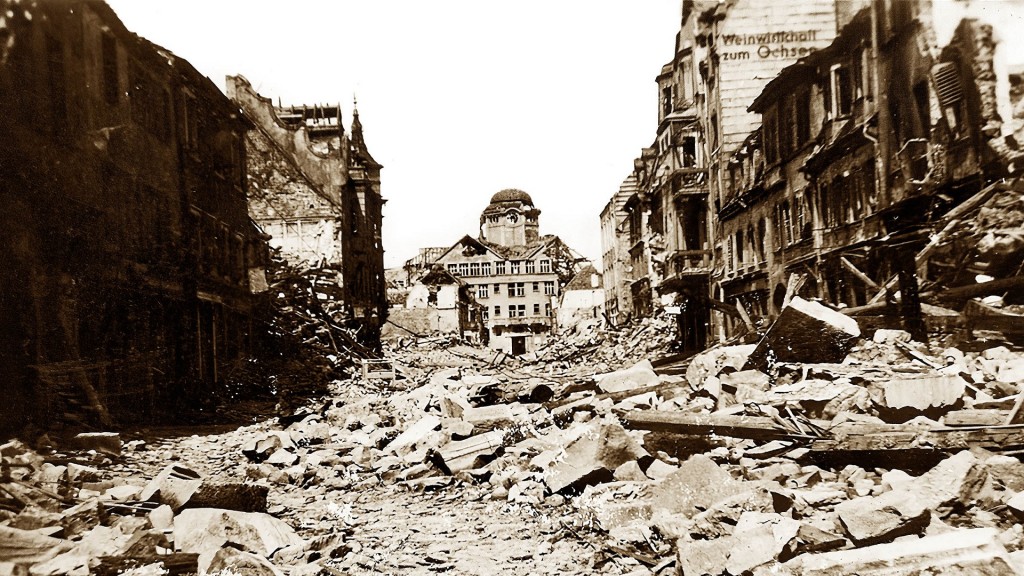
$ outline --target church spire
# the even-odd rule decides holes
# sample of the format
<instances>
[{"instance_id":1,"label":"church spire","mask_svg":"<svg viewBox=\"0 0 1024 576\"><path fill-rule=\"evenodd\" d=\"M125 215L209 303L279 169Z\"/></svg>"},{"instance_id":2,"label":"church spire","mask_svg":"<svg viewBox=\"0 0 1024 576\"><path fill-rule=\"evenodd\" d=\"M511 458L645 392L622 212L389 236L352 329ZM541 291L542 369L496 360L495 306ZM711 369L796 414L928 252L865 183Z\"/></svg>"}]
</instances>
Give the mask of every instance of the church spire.
<instances>
[{"instance_id":1,"label":"church spire","mask_svg":"<svg viewBox=\"0 0 1024 576\"><path fill-rule=\"evenodd\" d=\"M353 146L358 150L362 152L366 152L366 147L363 138L362 127L361 122L359 117L357 97L354 93L353 98L353 117L351 129Z\"/></svg>"},{"instance_id":2,"label":"church spire","mask_svg":"<svg viewBox=\"0 0 1024 576\"><path fill-rule=\"evenodd\" d=\"M355 156L365 163L372 166L379 168L381 167L373 158L370 154L365 143L363 133L363 128L359 116L357 99L354 94L353 99L353 118L351 126L350 146Z\"/></svg>"}]
</instances>

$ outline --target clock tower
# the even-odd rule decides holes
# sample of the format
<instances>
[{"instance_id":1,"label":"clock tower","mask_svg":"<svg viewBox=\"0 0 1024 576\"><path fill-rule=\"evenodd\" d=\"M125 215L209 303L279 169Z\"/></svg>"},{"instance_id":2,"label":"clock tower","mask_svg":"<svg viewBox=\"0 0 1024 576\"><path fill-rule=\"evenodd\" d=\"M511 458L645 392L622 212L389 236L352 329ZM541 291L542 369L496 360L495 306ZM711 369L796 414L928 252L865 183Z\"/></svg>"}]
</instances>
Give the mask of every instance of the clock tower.
<instances>
[{"instance_id":1,"label":"clock tower","mask_svg":"<svg viewBox=\"0 0 1024 576\"><path fill-rule=\"evenodd\" d=\"M532 199L526 192L516 189L505 189L493 195L489 204L480 215L480 236L482 240L505 246L520 246L527 245L539 239L539 210L534 207Z\"/></svg>"}]
</instances>

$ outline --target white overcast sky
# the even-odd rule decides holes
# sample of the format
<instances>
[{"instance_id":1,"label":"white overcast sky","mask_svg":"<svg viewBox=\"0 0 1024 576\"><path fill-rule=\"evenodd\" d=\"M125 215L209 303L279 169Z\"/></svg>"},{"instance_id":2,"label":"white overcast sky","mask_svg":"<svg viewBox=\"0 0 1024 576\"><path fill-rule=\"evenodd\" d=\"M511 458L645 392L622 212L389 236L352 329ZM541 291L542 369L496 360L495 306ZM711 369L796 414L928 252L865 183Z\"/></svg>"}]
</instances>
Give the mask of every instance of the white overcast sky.
<instances>
[{"instance_id":1,"label":"white overcast sky","mask_svg":"<svg viewBox=\"0 0 1024 576\"><path fill-rule=\"evenodd\" d=\"M341 103L348 124L355 92L368 148L383 166L382 192L386 199L383 235L386 266L396 266L417 253L419 247L451 245L464 234L477 235L480 213L495 192L508 187L526 190L541 211L541 232L559 235L584 256L600 262L599 212L632 169L632 159L654 139L657 119L656 74L670 60L680 19L681 0L261 0L108 0L127 28L185 58L223 89L225 74L243 74L262 95L290 104Z\"/></svg>"},{"instance_id":2,"label":"white overcast sky","mask_svg":"<svg viewBox=\"0 0 1024 576\"><path fill-rule=\"evenodd\" d=\"M129 29L185 58L223 89L225 74L242 74L263 95L288 104L341 103L348 125L355 93L369 150L382 165L382 192L386 199L384 229L385 265L397 266L417 253L418 247L451 245L464 234L477 235L480 213L494 192L511 187L526 190L541 211L541 232L557 234L600 267L599 212L632 168L632 159L655 138L657 115L656 74L671 57L680 18L681 0L243 0L107 0ZM972 0L969 12L1003 24L1010 62L1024 62L1024 3L1020 0ZM936 0L951 26L965 13L953 0Z\"/></svg>"}]
</instances>

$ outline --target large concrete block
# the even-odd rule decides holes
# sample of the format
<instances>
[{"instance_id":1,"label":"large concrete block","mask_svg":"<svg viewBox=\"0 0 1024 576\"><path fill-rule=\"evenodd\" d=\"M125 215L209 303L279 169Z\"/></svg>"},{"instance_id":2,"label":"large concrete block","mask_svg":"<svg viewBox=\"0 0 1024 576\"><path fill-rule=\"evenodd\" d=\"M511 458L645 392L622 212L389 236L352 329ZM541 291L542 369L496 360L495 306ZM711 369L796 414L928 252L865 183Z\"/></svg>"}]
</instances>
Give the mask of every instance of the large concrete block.
<instances>
[{"instance_id":1,"label":"large concrete block","mask_svg":"<svg viewBox=\"0 0 1024 576\"><path fill-rule=\"evenodd\" d=\"M260 513L249 513L209 508L195 508L185 510L175 517L173 532L176 549L186 552L203 553L217 550L228 545L266 557L270 556L276 551L284 547L304 544L304 540L286 523L269 515Z\"/></svg>"},{"instance_id":2,"label":"large concrete block","mask_svg":"<svg viewBox=\"0 0 1024 576\"><path fill-rule=\"evenodd\" d=\"M658 483L651 486L649 494L653 506L656 511L674 514L681 514L691 517L719 502L734 496L755 489L753 484L748 485L732 478L728 471L720 467L709 458L701 454L697 454L684 461L677 470Z\"/></svg>"},{"instance_id":3,"label":"large concrete block","mask_svg":"<svg viewBox=\"0 0 1024 576\"><path fill-rule=\"evenodd\" d=\"M929 508L934 510L956 504L967 506L974 502L996 502L998 499L993 482L986 469L985 465L970 452L965 450L944 460L926 473L912 480L903 486L901 490L913 495Z\"/></svg>"},{"instance_id":4,"label":"large concrete block","mask_svg":"<svg viewBox=\"0 0 1024 576\"><path fill-rule=\"evenodd\" d=\"M767 371L773 362L806 363L832 363L842 361L861 333L855 319L816 303L795 296L757 345L743 368Z\"/></svg>"},{"instance_id":5,"label":"large concrete block","mask_svg":"<svg viewBox=\"0 0 1024 576\"><path fill-rule=\"evenodd\" d=\"M543 475L545 484L553 494L611 480L613 471L627 461L649 457L649 455L623 427L616 422L603 420L588 424L586 432L567 445L562 453L548 466Z\"/></svg>"},{"instance_id":6,"label":"large concrete block","mask_svg":"<svg viewBox=\"0 0 1024 576\"><path fill-rule=\"evenodd\" d=\"M400 454L407 452L416 444L424 440L431 435L433 431L440 427L441 423L440 418L429 414L424 416L409 427L386 446L385 451Z\"/></svg>"},{"instance_id":7,"label":"large concrete block","mask_svg":"<svg viewBox=\"0 0 1024 576\"><path fill-rule=\"evenodd\" d=\"M853 543L859 547L889 542L903 536L922 533L930 522L930 510L911 493L901 492L888 492L876 497L861 497L840 504L835 507L841 524Z\"/></svg>"},{"instance_id":8,"label":"large concrete block","mask_svg":"<svg viewBox=\"0 0 1024 576\"><path fill-rule=\"evenodd\" d=\"M686 372L686 380L694 390L701 389L708 377L718 375L723 368L730 367L740 371L756 345L746 345L730 346L711 349L698 354L691 359Z\"/></svg>"},{"instance_id":9,"label":"large concrete block","mask_svg":"<svg viewBox=\"0 0 1024 576\"><path fill-rule=\"evenodd\" d=\"M920 378L904 379L890 379L883 384L885 406L892 409L913 408L922 411L935 408L950 408L962 401L966 387L966 382L958 375L945 375Z\"/></svg>"},{"instance_id":10,"label":"large concrete block","mask_svg":"<svg viewBox=\"0 0 1024 576\"><path fill-rule=\"evenodd\" d=\"M659 383L659 378L649 360L644 360L629 368L606 374L598 379L598 386L602 391L607 393L624 391L652 385Z\"/></svg>"},{"instance_id":11,"label":"large concrete block","mask_svg":"<svg viewBox=\"0 0 1024 576\"><path fill-rule=\"evenodd\" d=\"M849 550L843 550L819 554L806 554L797 557L774 570L774 574L798 574L804 576L843 576L851 574L866 576L904 576L930 574L944 574L1002 576L1009 576L1018 574L1006 549L998 540L998 531L992 527L979 529L956 530L915 540L905 539L896 542Z\"/></svg>"},{"instance_id":12,"label":"large concrete block","mask_svg":"<svg viewBox=\"0 0 1024 576\"><path fill-rule=\"evenodd\" d=\"M751 521L745 513L746 525L737 524L734 534L711 540L677 541L677 563L682 575L725 574L746 574L758 567L775 561L786 547L796 536L800 527L800 522L778 515L754 514L757 518Z\"/></svg>"}]
</instances>

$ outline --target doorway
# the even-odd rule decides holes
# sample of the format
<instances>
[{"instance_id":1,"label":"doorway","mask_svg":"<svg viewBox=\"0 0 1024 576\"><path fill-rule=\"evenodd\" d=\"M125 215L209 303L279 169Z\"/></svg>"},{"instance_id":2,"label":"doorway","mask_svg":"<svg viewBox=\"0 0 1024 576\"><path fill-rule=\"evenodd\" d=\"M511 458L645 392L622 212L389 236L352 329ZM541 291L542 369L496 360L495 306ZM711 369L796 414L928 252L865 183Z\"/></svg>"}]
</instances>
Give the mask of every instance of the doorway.
<instances>
[{"instance_id":1,"label":"doorway","mask_svg":"<svg viewBox=\"0 0 1024 576\"><path fill-rule=\"evenodd\" d=\"M511 354L515 356L522 355L526 353L526 336L515 336L511 337L512 343L511 350Z\"/></svg>"}]
</instances>

